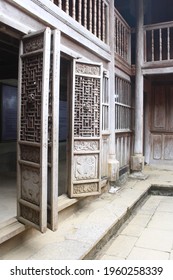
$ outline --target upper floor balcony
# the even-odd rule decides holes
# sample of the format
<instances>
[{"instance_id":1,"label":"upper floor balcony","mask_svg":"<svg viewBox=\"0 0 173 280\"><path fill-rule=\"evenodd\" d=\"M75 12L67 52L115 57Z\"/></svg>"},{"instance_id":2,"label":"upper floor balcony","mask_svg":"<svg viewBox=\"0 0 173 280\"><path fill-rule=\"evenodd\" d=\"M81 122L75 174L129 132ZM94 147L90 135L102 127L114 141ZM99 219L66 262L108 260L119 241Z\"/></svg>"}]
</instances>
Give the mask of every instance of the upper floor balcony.
<instances>
[{"instance_id":1,"label":"upper floor balcony","mask_svg":"<svg viewBox=\"0 0 173 280\"><path fill-rule=\"evenodd\" d=\"M163 22L163 23L148 25L144 26L144 67L147 68L168 67L173 65L173 22Z\"/></svg>"},{"instance_id":2,"label":"upper floor balcony","mask_svg":"<svg viewBox=\"0 0 173 280\"><path fill-rule=\"evenodd\" d=\"M114 49L115 65L122 70L129 74L131 74L131 28L120 14L117 9L114 9Z\"/></svg>"},{"instance_id":3,"label":"upper floor balcony","mask_svg":"<svg viewBox=\"0 0 173 280\"><path fill-rule=\"evenodd\" d=\"M108 30L109 22L109 0L49 0L51 1L67 14L82 25L83 26L92 33L98 38L104 42L104 43L109 44L109 28Z\"/></svg>"}]
</instances>

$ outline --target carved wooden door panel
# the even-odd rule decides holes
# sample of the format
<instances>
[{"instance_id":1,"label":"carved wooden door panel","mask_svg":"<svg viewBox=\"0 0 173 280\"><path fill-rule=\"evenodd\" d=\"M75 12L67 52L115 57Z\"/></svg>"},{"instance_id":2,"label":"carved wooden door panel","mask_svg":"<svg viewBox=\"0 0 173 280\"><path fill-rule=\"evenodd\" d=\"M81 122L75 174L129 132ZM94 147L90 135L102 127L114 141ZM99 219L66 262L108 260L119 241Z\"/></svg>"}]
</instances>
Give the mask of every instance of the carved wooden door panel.
<instances>
[{"instance_id":1,"label":"carved wooden door panel","mask_svg":"<svg viewBox=\"0 0 173 280\"><path fill-rule=\"evenodd\" d=\"M172 164L173 160L173 118L173 85L163 82L164 83L153 84L151 110L152 114L151 135L151 157L150 162L156 164Z\"/></svg>"},{"instance_id":2,"label":"carved wooden door panel","mask_svg":"<svg viewBox=\"0 0 173 280\"><path fill-rule=\"evenodd\" d=\"M101 190L100 184L101 178L101 170L100 165L101 161L100 156L100 147L101 143L100 139L101 131L101 108L102 66L98 64L87 63L75 61L74 64L73 98L72 105L72 137L71 178L70 197L79 197L99 194Z\"/></svg>"},{"instance_id":3,"label":"carved wooden door panel","mask_svg":"<svg viewBox=\"0 0 173 280\"><path fill-rule=\"evenodd\" d=\"M21 41L20 50L19 77L19 89L18 112L18 215L18 220L25 224L33 226L43 232L45 232L47 227L47 158L48 150L47 146L48 136L48 112L49 92L50 58L50 52L51 30L47 28L43 31L34 33L24 36Z\"/></svg>"}]
</instances>

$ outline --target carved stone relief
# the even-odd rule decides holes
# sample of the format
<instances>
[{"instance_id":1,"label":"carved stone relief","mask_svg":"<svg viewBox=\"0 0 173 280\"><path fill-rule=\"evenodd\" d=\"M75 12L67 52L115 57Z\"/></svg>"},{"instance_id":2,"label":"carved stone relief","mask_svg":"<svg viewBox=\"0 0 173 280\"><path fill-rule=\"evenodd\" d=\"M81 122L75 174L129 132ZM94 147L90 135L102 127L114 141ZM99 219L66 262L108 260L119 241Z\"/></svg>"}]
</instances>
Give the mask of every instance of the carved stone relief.
<instances>
[{"instance_id":1,"label":"carved stone relief","mask_svg":"<svg viewBox=\"0 0 173 280\"><path fill-rule=\"evenodd\" d=\"M32 38L25 39L23 45L24 53L32 52L43 48L43 36L37 35L39 36L36 36L31 39Z\"/></svg>"},{"instance_id":2,"label":"carved stone relief","mask_svg":"<svg viewBox=\"0 0 173 280\"><path fill-rule=\"evenodd\" d=\"M99 149L99 142L97 141L84 141L80 140L82 141L74 141L74 151L95 151Z\"/></svg>"},{"instance_id":3,"label":"carved stone relief","mask_svg":"<svg viewBox=\"0 0 173 280\"><path fill-rule=\"evenodd\" d=\"M74 156L74 179L75 181L92 179L96 179L98 176L98 155L78 155Z\"/></svg>"},{"instance_id":4,"label":"carved stone relief","mask_svg":"<svg viewBox=\"0 0 173 280\"><path fill-rule=\"evenodd\" d=\"M40 161L40 149L39 147L35 147L31 146L21 145L21 159L27 161L33 162L35 163L39 163Z\"/></svg>"},{"instance_id":5,"label":"carved stone relief","mask_svg":"<svg viewBox=\"0 0 173 280\"><path fill-rule=\"evenodd\" d=\"M39 169L23 166L22 167L21 173L22 179L21 177L22 193L22 199L37 205L40 205L40 184Z\"/></svg>"},{"instance_id":6,"label":"carved stone relief","mask_svg":"<svg viewBox=\"0 0 173 280\"><path fill-rule=\"evenodd\" d=\"M95 75L99 76L100 74L100 67L95 65L91 65L85 64L76 63L76 73L81 74Z\"/></svg>"},{"instance_id":7,"label":"carved stone relief","mask_svg":"<svg viewBox=\"0 0 173 280\"><path fill-rule=\"evenodd\" d=\"M98 184L96 183L92 183L90 184L86 184L74 185L74 194L80 194L85 193L83 194L88 193L97 192L98 190Z\"/></svg>"},{"instance_id":8,"label":"carved stone relief","mask_svg":"<svg viewBox=\"0 0 173 280\"><path fill-rule=\"evenodd\" d=\"M20 205L21 211L21 215L23 218L32 222L35 224L39 225L39 212L38 212L35 210L23 205Z\"/></svg>"}]
</instances>

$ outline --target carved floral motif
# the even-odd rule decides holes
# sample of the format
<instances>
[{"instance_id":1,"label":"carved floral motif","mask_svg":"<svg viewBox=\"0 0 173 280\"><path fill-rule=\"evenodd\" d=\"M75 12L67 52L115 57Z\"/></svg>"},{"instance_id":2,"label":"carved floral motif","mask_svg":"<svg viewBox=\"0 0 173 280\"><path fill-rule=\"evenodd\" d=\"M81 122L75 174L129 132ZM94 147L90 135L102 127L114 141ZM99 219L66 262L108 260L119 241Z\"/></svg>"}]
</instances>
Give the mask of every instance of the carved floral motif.
<instances>
[{"instance_id":1,"label":"carved floral motif","mask_svg":"<svg viewBox=\"0 0 173 280\"><path fill-rule=\"evenodd\" d=\"M35 210L23 205L19 206L21 207L21 215L24 219L29 220L29 221L34 223L35 224L39 225L39 212L38 212Z\"/></svg>"},{"instance_id":2,"label":"carved floral motif","mask_svg":"<svg viewBox=\"0 0 173 280\"><path fill-rule=\"evenodd\" d=\"M38 147L34 147L23 145L21 145L21 159L27 161L33 162L35 163L39 163L40 161L40 148Z\"/></svg>"},{"instance_id":3,"label":"carved floral motif","mask_svg":"<svg viewBox=\"0 0 173 280\"><path fill-rule=\"evenodd\" d=\"M98 141L75 141L74 144L74 151L95 151L99 149L98 146Z\"/></svg>"},{"instance_id":4,"label":"carved floral motif","mask_svg":"<svg viewBox=\"0 0 173 280\"><path fill-rule=\"evenodd\" d=\"M98 160L98 156L96 155L81 155L79 156L75 156L74 159L74 179L75 181L91 179L95 179L97 178Z\"/></svg>"},{"instance_id":5,"label":"carved floral motif","mask_svg":"<svg viewBox=\"0 0 173 280\"><path fill-rule=\"evenodd\" d=\"M38 50L43 48L43 36L39 36L41 35L34 37L32 40L30 37L27 41L27 38L24 42L24 53L26 53Z\"/></svg>"},{"instance_id":6,"label":"carved floral motif","mask_svg":"<svg viewBox=\"0 0 173 280\"><path fill-rule=\"evenodd\" d=\"M22 169L22 199L23 199L37 205L41 204L40 203L40 184L39 169L28 167L23 166Z\"/></svg>"},{"instance_id":7,"label":"carved floral motif","mask_svg":"<svg viewBox=\"0 0 173 280\"><path fill-rule=\"evenodd\" d=\"M75 194L88 193L97 192L98 190L98 184L96 183L93 183L89 184L84 184L78 185L74 185L74 189L73 193Z\"/></svg>"},{"instance_id":8,"label":"carved floral motif","mask_svg":"<svg viewBox=\"0 0 173 280\"><path fill-rule=\"evenodd\" d=\"M82 64L78 63L76 65L76 73L81 74L96 75L100 75L100 67L95 65Z\"/></svg>"}]
</instances>

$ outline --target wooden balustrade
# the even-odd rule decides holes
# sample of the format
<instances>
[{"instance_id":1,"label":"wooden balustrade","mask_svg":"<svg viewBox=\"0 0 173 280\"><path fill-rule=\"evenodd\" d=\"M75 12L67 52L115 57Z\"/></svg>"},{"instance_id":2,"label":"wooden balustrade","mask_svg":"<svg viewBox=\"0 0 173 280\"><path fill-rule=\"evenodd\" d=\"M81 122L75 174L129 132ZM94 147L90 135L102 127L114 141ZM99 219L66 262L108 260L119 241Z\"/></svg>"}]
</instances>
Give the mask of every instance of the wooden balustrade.
<instances>
[{"instance_id":1,"label":"wooden balustrade","mask_svg":"<svg viewBox=\"0 0 173 280\"><path fill-rule=\"evenodd\" d=\"M55 4L66 13L77 21L91 32L101 40L106 43L108 43L108 34L109 6L109 0L53 0L54 4Z\"/></svg>"},{"instance_id":2,"label":"wooden balustrade","mask_svg":"<svg viewBox=\"0 0 173 280\"><path fill-rule=\"evenodd\" d=\"M114 37L115 43L114 41L115 51L115 55L118 56L122 59L129 64L131 64L131 30L129 26L117 10L115 8L115 33Z\"/></svg>"},{"instance_id":3,"label":"wooden balustrade","mask_svg":"<svg viewBox=\"0 0 173 280\"><path fill-rule=\"evenodd\" d=\"M165 62L169 61L173 59L173 22L165 22L163 23L144 26L144 62L146 63L161 62Z\"/></svg>"}]
</instances>

